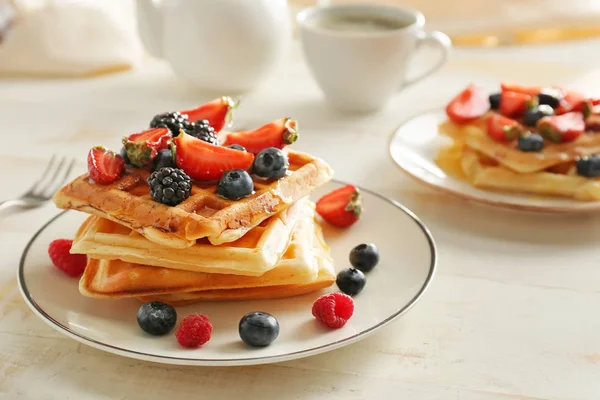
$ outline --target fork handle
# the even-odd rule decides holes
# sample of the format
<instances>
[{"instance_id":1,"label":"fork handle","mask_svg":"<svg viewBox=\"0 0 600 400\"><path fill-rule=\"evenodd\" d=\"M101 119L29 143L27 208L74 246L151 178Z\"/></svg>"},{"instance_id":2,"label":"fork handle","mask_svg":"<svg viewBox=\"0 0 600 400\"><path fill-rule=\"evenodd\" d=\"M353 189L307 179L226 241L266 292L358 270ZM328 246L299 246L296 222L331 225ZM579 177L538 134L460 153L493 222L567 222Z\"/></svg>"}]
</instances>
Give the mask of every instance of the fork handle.
<instances>
[{"instance_id":1,"label":"fork handle","mask_svg":"<svg viewBox=\"0 0 600 400\"><path fill-rule=\"evenodd\" d=\"M11 199L13 200L9 200L1 202L0 203L0 211L1 211L14 207L25 207L27 203L23 200L21 199Z\"/></svg>"}]
</instances>

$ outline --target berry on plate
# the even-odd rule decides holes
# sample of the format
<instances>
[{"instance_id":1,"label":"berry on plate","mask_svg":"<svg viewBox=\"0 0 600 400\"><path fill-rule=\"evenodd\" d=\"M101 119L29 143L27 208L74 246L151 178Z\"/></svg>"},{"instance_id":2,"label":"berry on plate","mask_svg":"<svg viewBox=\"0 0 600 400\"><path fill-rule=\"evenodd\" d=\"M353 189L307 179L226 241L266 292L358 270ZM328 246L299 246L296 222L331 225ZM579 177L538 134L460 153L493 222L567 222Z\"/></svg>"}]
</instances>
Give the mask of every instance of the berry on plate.
<instances>
[{"instance_id":1,"label":"berry on plate","mask_svg":"<svg viewBox=\"0 0 600 400\"><path fill-rule=\"evenodd\" d=\"M518 149L525 152L538 152L542 150L544 146L544 141L543 137L538 134L529 132L527 134L523 135L518 138Z\"/></svg>"},{"instance_id":2,"label":"berry on plate","mask_svg":"<svg viewBox=\"0 0 600 400\"><path fill-rule=\"evenodd\" d=\"M138 167L142 167L150 163L156 156L159 150L166 149L169 145L172 135L168 128L160 127L158 128L154 128L138 133L123 138L123 144L126 150L129 162L131 164Z\"/></svg>"},{"instance_id":3,"label":"berry on plate","mask_svg":"<svg viewBox=\"0 0 600 400\"><path fill-rule=\"evenodd\" d=\"M156 171L162 168L167 167L176 168L175 162L173 156L172 151L169 147L168 149L164 149L159 151L154 160L153 165L153 171Z\"/></svg>"},{"instance_id":4,"label":"berry on plate","mask_svg":"<svg viewBox=\"0 0 600 400\"><path fill-rule=\"evenodd\" d=\"M577 174L582 176L591 178L600 176L600 155L594 155L582 157L577 160L576 165Z\"/></svg>"},{"instance_id":5,"label":"berry on plate","mask_svg":"<svg viewBox=\"0 0 600 400\"><path fill-rule=\"evenodd\" d=\"M49 244L48 251L49 256L54 266L55 266L68 275L72 277L78 277L84 272L87 262L87 256L83 254L71 254L70 251L73 241L68 239L56 239Z\"/></svg>"},{"instance_id":6,"label":"berry on plate","mask_svg":"<svg viewBox=\"0 0 600 400\"><path fill-rule=\"evenodd\" d=\"M350 253L349 258L351 264L355 268L364 272L369 272L378 264L380 256L378 249L373 243L364 244L364 243L353 248Z\"/></svg>"},{"instance_id":7,"label":"berry on plate","mask_svg":"<svg viewBox=\"0 0 600 400\"><path fill-rule=\"evenodd\" d=\"M253 174L264 178L277 179L282 177L286 174L289 164L287 156L279 148L271 147L261 151L257 154L252 167Z\"/></svg>"},{"instance_id":8,"label":"berry on plate","mask_svg":"<svg viewBox=\"0 0 600 400\"><path fill-rule=\"evenodd\" d=\"M183 319L180 324L176 333L176 337L180 345L186 348L197 348L209 341L211 336L213 327L207 316L200 314L190 314Z\"/></svg>"},{"instance_id":9,"label":"berry on plate","mask_svg":"<svg viewBox=\"0 0 600 400\"><path fill-rule=\"evenodd\" d=\"M247 131L235 132L228 134L225 140L225 145L236 144L243 146L249 152L256 154L265 149L271 147L282 149L287 145L294 143L298 138L298 125L296 121L289 118L282 118L251 131Z\"/></svg>"},{"instance_id":10,"label":"berry on plate","mask_svg":"<svg viewBox=\"0 0 600 400\"><path fill-rule=\"evenodd\" d=\"M352 185L346 185L346 186L336 189L320 198L316 204L316 211L324 220L333 225L339 227L347 227L355 223L360 217L363 210L360 193L358 189Z\"/></svg>"},{"instance_id":11,"label":"berry on plate","mask_svg":"<svg viewBox=\"0 0 600 400\"><path fill-rule=\"evenodd\" d=\"M501 142L505 142L510 141L514 139L520 134L523 129L520 124L516 121L498 114L493 114L488 118L487 123L487 133L490 137L496 141Z\"/></svg>"},{"instance_id":12,"label":"berry on plate","mask_svg":"<svg viewBox=\"0 0 600 400\"><path fill-rule=\"evenodd\" d=\"M345 325L347 321L351 318L354 312L354 303L352 298L345 294L337 292L321 295L313 304L312 309L312 315L318 320L328 326L335 329L340 328Z\"/></svg>"},{"instance_id":13,"label":"berry on plate","mask_svg":"<svg viewBox=\"0 0 600 400\"><path fill-rule=\"evenodd\" d=\"M226 171L237 169L248 170L251 166L255 156L251 153L243 152L225 147L213 145L184 133L172 140L175 147L175 161L177 166L182 169L193 179L208 181L220 179Z\"/></svg>"},{"instance_id":14,"label":"berry on plate","mask_svg":"<svg viewBox=\"0 0 600 400\"><path fill-rule=\"evenodd\" d=\"M366 278L362 271L352 268L347 268L342 270L337 274L336 283L339 289L344 293L351 296L359 294L363 289L366 283Z\"/></svg>"},{"instance_id":15,"label":"berry on plate","mask_svg":"<svg viewBox=\"0 0 600 400\"><path fill-rule=\"evenodd\" d=\"M181 169L168 167L164 167L159 170L152 173L147 181L150 188L150 194L158 202L171 206L175 206L189 197L191 193L191 179Z\"/></svg>"},{"instance_id":16,"label":"berry on plate","mask_svg":"<svg viewBox=\"0 0 600 400\"><path fill-rule=\"evenodd\" d=\"M193 109L181 112L181 114L186 115L189 121L194 122L201 120L207 120L209 125L217 132L219 132L225 127L231 124L233 116L233 110L239 105L239 101L234 101L231 97L225 96L213 100Z\"/></svg>"},{"instance_id":17,"label":"berry on plate","mask_svg":"<svg viewBox=\"0 0 600 400\"><path fill-rule=\"evenodd\" d=\"M584 112L584 106L586 102L586 98L583 94L573 91L567 91L564 95L555 111L556 114L563 114L576 111L580 112Z\"/></svg>"},{"instance_id":18,"label":"berry on plate","mask_svg":"<svg viewBox=\"0 0 600 400\"><path fill-rule=\"evenodd\" d=\"M451 121L458 124L464 124L475 120L483 116L490 109L490 100L483 90L479 87L473 84L471 84L455 97L454 97L446 107L445 111Z\"/></svg>"},{"instance_id":19,"label":"berry on plate","mask_svg":"<svg viewBox=\"0 0 600 400\"><path fill-rule=\"evenodd\" d=\"M218 184L216 193L230 200L237 200L249 196L254 191L254 184L252 179L248 173L244 170L238 170L226 171Z\"/></svg>"},{"instance_id":20,"label":"berry on plate","mask_svg":"<svg viewBox=\"0 0 600 400\"><path fill-rule=\"evenodd\" d=\"M89 176L94 182L102 184L109 184L117 180L121 175L123 171L125 162L121 156L101 146L96 146L91 149L88 154L87 160Z\"/></svg>"},{"instance_id":21,"label":"berry on plate","mask_svg":"<svg viewBox=\"0 0 600 400\"><path fill-rule=\"evenodd\" d=\"M176 324L177 314L174 308L170 305L157 301L143 304L139 309L137 315L137 320L138 324L143 331L156 336L163 335L171 331Z\"/></svg>"},{"instance_id":22,"label":"berry on plate","mask_svg":"<svg viewBox=\"0 0 600 400\"><path fill-rule=\"evenodd\" d=\"M536 126L539 133L545 138L554 142L559 143L573 141L583 133L585 129L585 121L582 113L578 112L570 112L565 114L545 117L539 120Z\"/></svg>"},{"instance_id":23,"label":"berry on plate","mask_svg":"<svg viewBox=\"0 0 600 400\"><path fill-rule=\"evenodd\" d=\"M506 117L515 118L522 116L530 105L536 105L534 103L537 99L527 94L516 92L511 92L503 91L501 96L499 112Z\"/></svg>"},{"instance_id":24,"label":"berry on plate","mask_svg":"<svg viewBox=\"0 0 600 400\"><path fill-rule=\"evenodd\" d=\"M277 319L271 314L264 312L250 312L242 317L239 323L239 334L241 339L247 344L254 347L262 347L267 346L273 342L278 337L280 329Z\"/></svg>"},{"instance_id":25,"label":"berry on plate","mask_svg":"<svg viewBox=\"0 0 600 400\"><path fill-rule=\"evenodd\" d=\"M150 128L154 128L163 127L169 129L173 137L179 136L181 130L185 130L190 124L186 115L183 115L178 112L168 112L166 113L158 114L152 119L149 125Z\"/></svg>"}]
</instances>

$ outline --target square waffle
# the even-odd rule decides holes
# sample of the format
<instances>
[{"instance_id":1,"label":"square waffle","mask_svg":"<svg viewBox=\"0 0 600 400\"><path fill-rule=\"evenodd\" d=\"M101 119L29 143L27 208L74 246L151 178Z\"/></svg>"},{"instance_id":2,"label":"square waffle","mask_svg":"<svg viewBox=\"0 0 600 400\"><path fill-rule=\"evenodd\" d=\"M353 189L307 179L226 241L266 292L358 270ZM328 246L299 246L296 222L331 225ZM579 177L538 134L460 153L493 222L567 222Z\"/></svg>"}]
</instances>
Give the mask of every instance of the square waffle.
<instances>
[{"instance_id":1,"label":"square waffle","mask_svg":"<svg viewBox=\"0 0 600 400\"><path fill-rule=\"evenodd\" d=\"M79 210L114 221L138 232L151 241L171 248L186 248L194 245L197 239L207 237L211 244L216 245L235 241L269 217L285 209L331 179L332 171L324 161L301 152L288 151L290 166L285 177L275 181L262 180L254 177L255 192L249 197L236 201L226 199L216 194L216 182L208 183L193 182L191 196L175 207L168 206L155 201L150 195L148 186L146 181L150 173L145 169L138 169L127 167L123 176L112 184L104 185L91 183L86 173L66 185L55 194L54 201L59 208Z\"/></svg>"},{"instance_id":2,"label":"square waffle","mask_svg":"<svg viewBox=\"0 0 600 400\"><path fill-rule=\"evenodd\" d=\"M255 298L285 297L319 289L331 285L335 278L332 262L319 225L315 222L314 212L298 222L294 230L290 244L280 261L273 269L258 277L185 271L131 263L118 260L101 260L90 258L79 284L80 292L85 296L101 298L114 298L160 296L175 296L175 301L192 300L221 300Z\"/></svg>"},{"instance_id":3,"label":"square waffle","mask_svg":"<svg viewBox=\"0 0 600 400\"><path fill-rule=\"evenodd\" d=\"M81 226L76 235L70 253L83 254L96 259L120 260L132 263L190 271L253 276L259 276L273 268L283 255L291 240L293 230L297 224L306 224L306 220L310 215L314 215L313 206L305 199L301 199L285 210L267 219L234 242L217 245L211 245L206 238L199 239L195 245L185 249L174 249L151 242L136 232L112 221L91 215Z\"/></svg>"}]
</instances>

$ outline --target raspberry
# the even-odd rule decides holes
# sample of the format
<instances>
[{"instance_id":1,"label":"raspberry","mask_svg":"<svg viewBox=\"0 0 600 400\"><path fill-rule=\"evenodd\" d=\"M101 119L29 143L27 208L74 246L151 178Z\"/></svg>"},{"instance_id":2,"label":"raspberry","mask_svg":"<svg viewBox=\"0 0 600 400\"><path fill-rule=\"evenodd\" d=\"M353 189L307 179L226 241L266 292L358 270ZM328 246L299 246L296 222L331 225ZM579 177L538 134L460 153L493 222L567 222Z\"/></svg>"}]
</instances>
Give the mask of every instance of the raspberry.
<instances>
[{"instance_id":1,"label":"raspberry","mask_svg":"<svg viewBox=\"0 0 600 400\"><path fill-rule=\"evenodd\" d=\"M332 328L340 328L346 324L353 314L354 310L354 306L353 299L348 295L338 292L333 292L320 296L313 304L312 313L315 318Z\"/></svg>"},{"instance_id":2,"label":"raspberry","mask_svg":"<svg viewBox=\"0 0 600 400\"><path fill-rule=\"evenodd\" d=\"M185 317L181 322L176 334L177 339L180 345L187 348L196 348L204 344L210 340L212 329L212 325L208 318L204 315L198 314L192 314Z\"/></svg>"},{"instance_id":3,"label":"raspberry","mask_svg":"<svg viewBox=\"0 0 600 400\"><path fill-rule=\"evenodd\" d=\"M72 277L78 277L83 273L87 263L87 256L83 254L70 254L70 250L72 245L72 240L64 239L56 239L49 244L48 253L54 265L68 275Z\"/></svg>"}]
</instances>

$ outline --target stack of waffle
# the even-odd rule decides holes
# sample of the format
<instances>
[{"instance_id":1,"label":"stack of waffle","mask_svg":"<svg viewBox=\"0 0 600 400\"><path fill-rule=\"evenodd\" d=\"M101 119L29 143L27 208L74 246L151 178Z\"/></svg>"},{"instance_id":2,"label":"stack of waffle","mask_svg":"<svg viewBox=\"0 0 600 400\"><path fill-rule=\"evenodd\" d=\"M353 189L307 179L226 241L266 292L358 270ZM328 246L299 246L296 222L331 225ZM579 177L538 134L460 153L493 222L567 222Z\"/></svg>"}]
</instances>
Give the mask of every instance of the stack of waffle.
<instances>
[{"instance_id":1,"label":"stack of waffle","mask_svg":"<svg viewBox=\"0 0 600 400\"><path fill-rule=\"evenodd\" d=\"M87 174L80 176L57 192L53 200L59 208L80 210L90 214L78 231L70 252L88 255L88 264L78 286L84 296L99 298L119 298L134 297L144 301L158 300L174 304L184 304L196 301L211 300L282 298L311 292L330 286L335 279L332 261L315 216L314 205L306 196L331 178L332 171L324 161L304 153L288 151L290 165L287 175L276 181L254 180L255 193L239 201L228 200L216 194L216 183L193 183L191 196L175 207L158 203L150 196L147 181L149 171L127 167L120 179L108 185L91 183Z\"/></svg>"}]
</instances>

